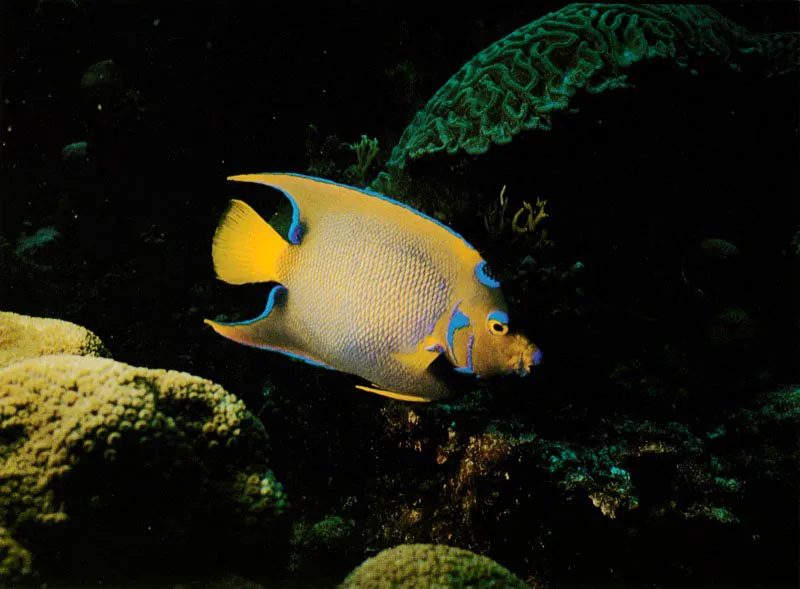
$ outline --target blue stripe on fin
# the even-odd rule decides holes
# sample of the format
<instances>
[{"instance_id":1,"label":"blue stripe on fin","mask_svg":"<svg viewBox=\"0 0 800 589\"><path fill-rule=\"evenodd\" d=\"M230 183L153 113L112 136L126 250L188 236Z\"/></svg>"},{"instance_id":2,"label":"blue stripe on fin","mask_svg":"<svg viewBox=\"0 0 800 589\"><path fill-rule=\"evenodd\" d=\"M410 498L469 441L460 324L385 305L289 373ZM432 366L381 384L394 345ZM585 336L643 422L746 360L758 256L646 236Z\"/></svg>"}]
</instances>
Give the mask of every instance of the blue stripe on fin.
<instances>
[{"instance_id":1,"label":"blue stripe on fin","mask_svg":"<svg viewBox=\"0 0 800 589\"><path fill-rule=\"evenodd\" d=\"M276 352L294 359L299 360L314 366L337 371L338 369L322 362L303 355L298 353L289 351L279 347L257 344L252 344L244 342L236 342L246 346L268 351Z\"/></svg>"},{"instance_id":2,"label":"blue stripe on fin","mask_svg":"<svg viewBox=\"0 0 800 589\"><path fill-rule=\"evenodd\" d=\"M471 250L475 249L465 238L443 223L431 217L408 205L373 191L335 182L327 179L302 174L287 172L289 173L281 173L284 175L304 178L345 188L357 191L369 196L375 197L406 209L432 222L446 230L454 236L463 241ZM297 215L297 207L292 199L292 203L295 211L295 215ZM264 174L275 174L275 172L268 172Z\"/></svg>"},{"instance_id":3,"label":"blue stripe on fin","mask_svg":"<svg viewBox=\"0 0 800 589\"><path fill-rule=\"evenodd\" d=\"M270 346L254 346L262 349L277 352L295 359L300 360L311 365L332 370L339 370L334 367L319 361L295 352L291 352L281 348Z\"/></svg>"},{"instance_id":4,"label":"blue stripe on fin","mask_svg":"<svg viewBox=\"0 0 800 589\"><path fill-rule=\"evenodd\" d=\"M225 322L217 322L221 325L229 326L250 325L267 317L272 310L275 304L282 305L285 300L286 293L288 292L286 288L280 284L276 284L269 293L267 304L263 312L255 318L243 321L227 323Z\"/></svg>"},{"instance_id":5,"label":"blue stripe on fin","mask_svg":"<svg viewBox=\"0 0 800 589\"><path fill-rule=\"evenodd\" d=\"M263 312L255 318L243 321L230 323L218 322L219 325L232 326L251 325L267 317L275 306L284 304L288 290L280 284L276 284L270 292L266 306ZM290 351L279 347L260 344L253 344L245 342L237 342L250 347L276 352L307 363L315 366L333 370L339 370L329 365L299 353Z\"/></svg>"},{"instance_id":6,"label":"blue stripe on fin","mask_svg":"<svg viewBox=\"0 0 800 589\"><path fill-rule=\"evenodd\" d=\"M305 232L306 226L299 221L299 208L294 198L287 192L281 188L268 183L265 184L279 191L284 194L291 204L293 210L291 223L288 231L287 238L290 244L299 245Z\"/></svg>"},{"instance_id":7,"label":"blue stripe on fin","mask_svg":"<svg viewBox=\"0 0 800 589\"><path fill-rule=\"evenodd\" d=\"M488 266L486 261L484 259L475 266L475 275L481 283L490 288L500 288L500 283L496 278Z\"/></svg>"}]
</instances>

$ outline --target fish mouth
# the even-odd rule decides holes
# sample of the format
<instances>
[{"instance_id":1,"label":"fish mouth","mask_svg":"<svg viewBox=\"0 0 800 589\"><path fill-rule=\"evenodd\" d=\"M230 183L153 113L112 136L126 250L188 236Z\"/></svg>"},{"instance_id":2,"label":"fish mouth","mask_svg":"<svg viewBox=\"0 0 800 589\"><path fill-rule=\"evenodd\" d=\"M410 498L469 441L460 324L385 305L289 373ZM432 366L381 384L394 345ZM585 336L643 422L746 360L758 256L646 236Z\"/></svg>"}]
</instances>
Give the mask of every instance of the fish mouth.
<instances>
[{"instance_id":1,"label":"fish mouth","mask_svg":"<svg viewBox=\"0 0 800 589\"><path fill-rule=\"evenodd\" d=\"M542 359L542 351L534 344L529 344L522 353L519 359L516 371L519 376L527 376L531 371L533 367L541 363Z\"/></svg>"}]
</instances>

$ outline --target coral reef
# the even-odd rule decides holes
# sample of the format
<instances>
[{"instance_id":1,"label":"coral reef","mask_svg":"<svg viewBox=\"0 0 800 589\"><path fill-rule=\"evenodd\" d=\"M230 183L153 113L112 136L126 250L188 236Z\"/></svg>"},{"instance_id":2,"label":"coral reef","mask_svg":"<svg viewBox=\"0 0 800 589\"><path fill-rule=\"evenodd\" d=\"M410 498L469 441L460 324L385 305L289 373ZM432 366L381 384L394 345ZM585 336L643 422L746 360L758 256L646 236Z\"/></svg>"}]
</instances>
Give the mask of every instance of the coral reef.
<instances>
[{"instance_id":1,"label":"coral reef","mask_svg":"<svg viewBox=\"0 0 800 589\"><path fill-rule=\"evenodd\" d=\"M790 74L796 74L800 68L800 33L796 32L781 32L762 35L761 39L770 63L768 76L778 76Z\"/></svg>"},{"instance_id":2,"label":"coral reef","mask_svg":"<svg viewBox=\"0 0 800 589\"><path fill-rule=\"evenodd\" d=\"M415 589L423 587L441 589L464 589L472 587L502 587L508 589L527 589L531 587L502 566L490 559L468 551L444 545L420 544L408 544L384 550L376 556L367 560L350 574L338 589Z\"/></svg>"},{"instance_id":3,"label":"coral reef","mask_svg":"<svg viewBox=\"0 0 800 589\"><path fill-rule=\"evenodd\" d=\"M47 355L64 354L87 356L107 357L111 355L98 337L87 329L72 323L56 319L33 317L7 312L0 312L0 369L21 360Z\"/></svg>"},{"instance_id":4,"label":"coral reef","mask_svg":"<svg viewBox=\"0 0 800 589\"><path fill-rule=\"evenodd\" d=\"M796 223L797 33L742 34L726 17L754 32L797 28L797 11L782 5L727 4L712 8L632 5L569 6L526 26L546 10L534 3L513 11L491 5L479 14L433 6L423 15L362 2L359 12L376 16L369 27L348 16L335 31L347 46L334 45L328 17L319 27L300 6L288 6L282 35L265 35L255 8L197 10L189 1L170 16L129 6L132 20L89 2L20 28L19 63L4 79L3 131L10 178L2 200L0 306L23 313L66 318L92 328L120 358L133 365L169 367L204 376L233 392L264 422L274 453L256 430L207 436L196 425L213 421L215 401L162 394L153 373L140 368L135 383L108 383L121 400L98 405L111 412L139 392L162 422L119 433L96 423L100 414L78 410L97 398L75 392L97 375L89 371L62 390L75 404L22 405L17 418L75 424L52 455L53 476L44 464L0 486L22 484L0 525L0 584L25 580L33 569L50 585L72 569L87 575L78 585L114 584L113 576L170 576L217 565L225 573L214 587L273 586L287 563L295 586L335 586L356 563L394 545L421 542L456 546L498 561L529 583L549 587L784 587L796 580L797 387L783 388L796 380L796 292L790 287L800 259L800 234ZM387 161L383 150L364 168L354 147L364 132L389 149L421 107L422 111L394 152L400 157L384 190L451 226L475 244L502 278L515 328L541 340L546 360L526 382L482 381L452 404L420 408L354 394L348 377L216 341L203 332L202 316L235 308L229 320L246 319L264 308L263 288L236 295L214 281L206 252L228 175L246 170L299 170L352 184ZM0 465L29 450L38 433L1 415ZM291 531L272 498L279 488L272 468L292 499ZM291 221L291 205L269 193L261 200L267 217L279 205L284 227ZM488 63L471 62L423 109L426 99L475 54ZM324 135L310 127L305 161L302 129L313 119ZM38 362L15 356L7 371ZM29 381L49 391L49 377ZM386 67L398 69L387 87Z\"/></svg>"},{"instance_id":5,"label":"coral reef","mask_svg":"<svg viewBox=\"0 0 800 589\"><path fill-rule=\"evenodd\" d=\"M16 584L29 580L33 573L32 564L32 556L29 551L24 548L10 536L4 528L0 527L0 583L9 583Z\"/></svg>"},{"instance_id":6,"label":"coral reef","mask_svg":"<svg viewBox=\"0 0 800 589\"><path fill-rule=\"evenodd\" d=\"M142 558L180 562L181 555L216 554L227 544L240 546L245 537L264 546L266 526L287 508L286 496L268 466L268 439L262 425L247 411L243 403L214 383L181 372L138 368L104 358L58 355L18 361L0 371L0 519L11 537L33 554L36 570L56 569L65 544L73 547L72 556L85 564L89 575L114 565L118 572L136 570ZM22 571L0 571L0 578L11 578Z\"/></svg>"},{"instance_id":7,"label":"coral reef","mask_svg":"<svg viewBox=\"0 0 800 589\"><path fill-rule=\"evenodd\" d=\"M720 429L712 437L714 446L719 445L719 451L735 448L736 456L735 464L739 470L739 476L753 478L753 485L769 485L774 495L791 494L796 481L789 475L800 461L800 439L796 436L800 428L800 386L791 386L761 395L747 406L732 412L725 419ZM736 440L732 445L729 440Z\"/></svg>"},{"instance_id":8,"label":"coral reef","mask_svg":"<svg viewBox=\"0 0 800 589\"><path fill-rule=\"evenodd\" d=\"M355 186L364 186L367 172L375 159L379 152L378 140L362 134L360 141L352 143L348 145L349 149L355 153L357 158L357 163L351 166L348 170L349 175L353 178Z\"/></svg>"},{"instance_id":9,"label":"coral reef","mask_svg":"<svg viewBox=\"0 0 800 589\"><path fill-rule=\"evenodd\" d=\"M311 524L300 521L295 522L292 541L292 552L289 565L290 572L299 572L306 568L324 569L326 575L343 574L363 558L364 542L356 521L352 519L334 515Z\"/></svg>"},{"instance_id":10,"label":"coral reef","mask_svg":"<svg viewBox=\"0 0 800 589\"><path fill-rule=\"evenodd\" d=\"M94 96L102 92L108 92L119 89L122 85L121 77L115 62L111 59L106 59L90 66L83 74L80 85L82 90Z\"/></svg>"},{"instance_id":11,"label":"coral reef","mask_svg":"<svg viewBox=\"0 0 800 589\"><path fill-rule=\"evenodd\" d=\"M362 134L359 140L351 143L343 142L336 135L321 136L315 125L308 125L306 132L305 154L308 161L306 170L309 175L336 181L354 186L363 187L367 184L367 175L370 170L377 162L380 151L378 139Z\"/></svg>"},{"instance_id":12,"label":"coral reef","mask_svg":"<svg viewBox=\"0 0 800 589\"><path fill-rule=\"evenodd\" d=\"M470 154L484 154L491 144L504 145L523 130L552 128L552 114L568 109L571 98L581 90L594 94L631 85L626 71L641 60L668 59L686 68L694 55L715 55L736 67L732 60L745 54L760 51L762 47L759 37L734 24L709 6L574 4L536 20L491 45L463 66L433 97L404 132L389 161L389 168L402 169L407 161L440 151L452 153L462 150Z\"/></svg>"},{"instance_id":13,"label":"coral reef","mask_svg":"<svg viewBox=\"0 0 800 589\"><path fill-rule=\"evenodd\" d=\"M789 433L798 427L797 389L770 394L720 420L720 427L707 433L676 421L642 419L623 414L577 422L548 415L549 424L540 424L537 433L507 417L485 418L498 410L485 395L456 405L418 408L395 406L386 410L386 446L380 453L392 467L380 470L364 528L372 546L390 546L400 543L446 543L497 559L537 581L572 587L580 579L604 577L604 566L626 571L626 582L635 584L651 576L678 579L687 574L683 567L697 568L704 552L702 546L724 534L731 555L746 545L754 561L765 562L786 540L777 519L766 526L759 515L764 502L775 498L782 518L792 504L789 474L799 452L797 442ZM659 538L681 548L670 561L648 552L646 546ZM719 555L719 566L731 567L731 556ZM752 533L760 538L754 545Z\"/></svg>"}]
</instances>

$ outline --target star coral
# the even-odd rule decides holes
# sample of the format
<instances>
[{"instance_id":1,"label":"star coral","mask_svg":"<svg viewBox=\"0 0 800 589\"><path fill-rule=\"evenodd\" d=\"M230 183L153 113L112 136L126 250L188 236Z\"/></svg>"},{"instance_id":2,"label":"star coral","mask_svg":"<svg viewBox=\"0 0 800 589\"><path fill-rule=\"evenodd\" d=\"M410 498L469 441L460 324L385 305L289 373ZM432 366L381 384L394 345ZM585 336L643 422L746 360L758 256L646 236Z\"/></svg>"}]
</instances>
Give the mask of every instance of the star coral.
<instances>
[{"instance_id":1,"label":"star coral","mask_svg":"<svg viewBox=\"0 0 800 589\"><path fill-rule=\"evenodd\" d=\"M193 559L224 541L236 546L236 536L264 539L259 531L287 508L286 496L267 464L268 438L261 424L236 397L210 381L184 373L135 367L104 358L57 355L20 361L0 371L0 521L10 537L34 555L34 567L57 569L64 544L93 567L102 567L107 560L119 569L134 568L143 556L178 559L194 550ZM0 580L12 578L22 570L0 570Z\"/></svg>"},{"instance_id":2,"label":"star coral","mask_svg":"<svg viewBox=\"0 0 800 589\"><path fill-rule=\"evenodd\" d=\"M436 588L465 589L469 587L502 587L506 589L530 589L528 585L505 568L489 558L465 550L444 545L422 544L406 544L385 550L374 557L367 560L354 570L339 587L339 589L416 589L421 587Z\"/></svg>"},{"instance_id":3,"label":"star coral","mask_svg":"<svg viewBox=\"0 0 800 589\"><path fill-rule=\"evenodd\" d=\"M8 312L0 312L0 368L25 359L54 354L69 354L87 356L109 357L110 355L98 336L85 328L69 322L55 319L26 316Z\"/></svg>"}]
</instances>

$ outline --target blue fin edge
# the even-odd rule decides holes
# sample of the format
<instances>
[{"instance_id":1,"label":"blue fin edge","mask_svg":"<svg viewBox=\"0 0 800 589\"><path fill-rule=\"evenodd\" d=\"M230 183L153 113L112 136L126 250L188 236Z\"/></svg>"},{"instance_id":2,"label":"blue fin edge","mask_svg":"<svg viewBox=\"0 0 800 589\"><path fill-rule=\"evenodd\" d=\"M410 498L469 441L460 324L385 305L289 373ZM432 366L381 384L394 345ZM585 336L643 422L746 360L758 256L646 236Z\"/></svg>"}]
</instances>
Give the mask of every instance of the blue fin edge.
<instances>
[{"instance_id":1,"label":"blue fin edge","mask_svg":"<svg viewBox=\"0 0 800 589\"><path fill-rule=\"evenodd\" d=\"M256 317L248 320L237 322L217 322L221 325L232 326L250 325L267 317L270 313L276 304L278 296L284 296L288 291L283 285L277 284L270 291L264 311ZM329 365L294 352L291 352L281 348L272 346L242 343L242 345L259 349L277 352L290 357L307 363L315 366L337 371L337 369Z\"/></svg>"},{"instance_id":2,"label":"blue fin edge","mask_svg":"<svg viewBox=\"0 0 800 589\"><path fill-rule=\"evenodd\" d=\"M269 294L266 306L263 312L256 317L251 319L237 322L218 322L220 325L231 326L250 325L267 317L275 306L277 297L285 295L288 291L285 287L279 284L275 284L272 288Z\"/></svg>"},{"instance_id":3,"label":"blue fin edge","mask_svg":"<svg viewBox=\"0 0 800 589\"><path fill-rule=\"evenodd\" d=\"M251 346L264 350L276 352L294 359L302 361L313 366L314 366L331 370L338 371L335 367L329 365L294 352L291 352L281 348L269 346L265 346Z\"/></svg>"},{"instance_id":4,"label":"blue fin edge","mask_svg":"<svg viewBox=\"0 0 800 589\"><path fill-rule=\"evenodd\" d=\"M287 233L287 239L291 245L298 245L301 243L305 230L305 226L299 221L299 208L295 200L290 193L279 187L272 184L265 184L278 190L288 199L292 206L293 211L292 216L292 220Z\"/></svg>"},{"instance_id":5,"label":"blue fin edge","mask_svg":"<svg viewBox=\"0 0 800 589\"><path fill-rule=\"evenodd\" d=\"M265 172L262 174L271 175L278 174L303 178L337 186L360 192L366 195L378 198L408 210L432 222L441 227L457 238L463 241L470 249L476 250L465 238L443 223L425 214L410 206L386 196L377 192L340 183L330 180L313 176L289 172L282 173L278 172ZM302 226L299 221L299 212L297 206L292 196L279 188L289 198L292 203L294 211L292 224L289 231L290 243L297 245L300 241L295 242L291 241L292 230L298 227L302 231ZM276 187L266 182L267 185Z\"/></svg>"}]
</instances>

